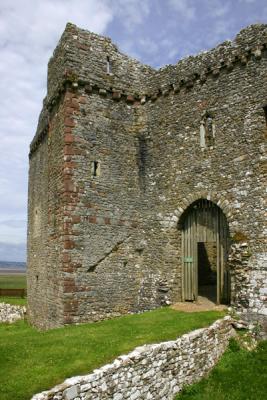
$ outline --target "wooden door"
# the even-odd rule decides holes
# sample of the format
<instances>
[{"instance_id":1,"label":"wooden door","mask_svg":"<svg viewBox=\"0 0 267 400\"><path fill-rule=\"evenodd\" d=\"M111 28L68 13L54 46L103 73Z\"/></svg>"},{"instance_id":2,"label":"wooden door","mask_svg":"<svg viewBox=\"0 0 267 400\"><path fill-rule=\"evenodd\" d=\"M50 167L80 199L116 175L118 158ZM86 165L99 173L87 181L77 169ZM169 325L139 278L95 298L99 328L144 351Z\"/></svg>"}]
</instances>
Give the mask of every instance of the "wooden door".
<instances>
[{"instance_id":1,"label":"wooden door","mask_svg":"<svg viewBox=\"0 0 267 400\"><path fill-rule=\"evenodd\" d=\"M196 300L198 295L198 289L197 280L198 282L197 273L197 248L196 250L197 243L195 240L191 240L196 237L196 227L197 229L195 214L194 212L189 213L184 222L184 227L182 236L183 254L183 296L184 300Z\"/></svg>"},{"instance_id":2,"label":"wooden door","mask_svg":"<svg viewBox=\"0 0 267 400\"><path fill-rule=\"evenodd\" d=\"M198 274L198 253L199 245L202 244L208 248L213 248L215 253L214 263L217 265L212 266L216 272L216 300L218 304L224 301L228 301L229 293L229 286L228 273L226 267L226 263L228 255L229 241L229 234L227 220L221 209L216 205L210 201L204 199L200 199L191 205L185 213L182 222L182 254L183 276L183 300L197 300L199 283Z\"/></svg>"}]
</instances>

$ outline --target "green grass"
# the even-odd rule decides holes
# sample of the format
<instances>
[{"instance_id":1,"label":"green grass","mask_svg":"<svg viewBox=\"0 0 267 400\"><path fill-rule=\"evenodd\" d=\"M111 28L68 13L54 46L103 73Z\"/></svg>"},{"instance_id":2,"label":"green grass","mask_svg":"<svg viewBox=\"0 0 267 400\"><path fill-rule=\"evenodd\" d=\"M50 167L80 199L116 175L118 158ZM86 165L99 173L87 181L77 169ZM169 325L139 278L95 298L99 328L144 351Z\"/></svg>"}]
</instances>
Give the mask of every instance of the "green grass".
<instances>
[{"instance_id":1,"label":"green grass","mask_svg":"<svg viewBox=\"0 0 267 400\"><path fill-rule=\"evenodd\" d=\"M27 299L25 298L21 298L5 296L0 296L0 303L2 302L4 303L8 303L13 305L17 305L26 306L27 302Z\"/></svg>"},{"instance_id":2,"label":"green grass","mask_svg":"<svg viewBox=\"0 0 267 400\"><path fill-rule=\"evenodd\" d=\"M217 365L206 379L204 379L198 383L187 387L176 398L176 400L265 400L267 397L267 342L261 342L256 351L250 352L240 348L237 342L232 340L229 347Z\"/></svg>"},{"instance_id":3,"label":"green grass","mask_svg":"<svg viewBox=\"0 0 267 400\"><path fill-rule=\"evenodd\" d=\"M16 274L4 275L0 274L0 288L3 289L17 289L26 288L26 276L25 274L21 274L17 275ZM3 302L16 305L26 305L27 301L26 298L22 298L5 296L0 296L0 302Z\"/></svg>"},{"instance_id":4,"label":"green grass","mask_svg":"<svg viewBox=\"0 0 267 400\"><path fill-rule=\"evenodd\" d=\"M14 289L26 288L26 276L25 274L21 274L15 275L17 274L4 275L0 274L0 288L5 289L11 289L16 288Z\"/></svg>"},{"instance_id":5,"label":"green grass","mask_svg":"<svg viewBox=\"0 0 267 400\"><path fill-rule=\"evenodd\" d=\"M0 400L28 400L35 393L48 389L61 382L66 378L76 375L85 374L111 361L120 354L125 354L139 345L175 339L179 335L194 329L206 326L225 314L221 312L210 312L186 313L175 311L169 308L164 308L137 315L130 315L97 323L74 326L69 326L44 332L39 332L22 321L9 325L0 323Z\"/></svg>"}]
</instances>

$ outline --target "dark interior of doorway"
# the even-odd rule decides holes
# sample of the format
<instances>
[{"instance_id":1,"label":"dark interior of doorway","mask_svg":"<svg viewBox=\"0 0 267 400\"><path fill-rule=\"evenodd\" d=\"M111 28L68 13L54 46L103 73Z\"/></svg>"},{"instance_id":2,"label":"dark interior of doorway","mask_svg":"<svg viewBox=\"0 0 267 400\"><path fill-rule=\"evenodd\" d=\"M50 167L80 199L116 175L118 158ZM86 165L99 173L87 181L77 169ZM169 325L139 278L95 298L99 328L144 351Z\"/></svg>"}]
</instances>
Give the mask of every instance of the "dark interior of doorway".
<instances>
[{"instance_id":1,"label":"dark interior of doorway","mask_svg":"<svg viewBox=\"0 0 267 400\"><path fill-rule=\"evenodd\" d=\"M198 242L197 246L198 256L198 295L208 298L212 302L216 303L217 297L217 247L215 242Z\"/></svg>"}]
</instances>

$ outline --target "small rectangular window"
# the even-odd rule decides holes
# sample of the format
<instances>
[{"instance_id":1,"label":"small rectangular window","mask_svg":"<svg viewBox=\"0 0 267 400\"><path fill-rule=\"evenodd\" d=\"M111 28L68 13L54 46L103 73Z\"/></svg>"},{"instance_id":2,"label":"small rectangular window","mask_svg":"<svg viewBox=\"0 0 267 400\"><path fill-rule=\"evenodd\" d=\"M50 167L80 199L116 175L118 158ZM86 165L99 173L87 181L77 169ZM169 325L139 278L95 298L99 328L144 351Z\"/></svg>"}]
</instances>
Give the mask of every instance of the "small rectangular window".
<instances>
[{"instance_id":1,"label":"small rectangular window","mask_svg":"<svg viewBox=\"0 0 267 400\"><path fill-rule=\"evenodd\" d=\"M100 176L100 162L98 161L93 161L91 167L91 171L92 177L96 177Z\"/></svg>"},{"instance_id":2,"label":"small rectangular window","mask_svg":"<svg viewBox=\"0 0 267 400\"><path fill-rule=\"evenodd\" d=\"M106 64L107 68L107 74L112 74L112 64L109 56L107 56L107 60Z\"/></svg>"}]
</instances>

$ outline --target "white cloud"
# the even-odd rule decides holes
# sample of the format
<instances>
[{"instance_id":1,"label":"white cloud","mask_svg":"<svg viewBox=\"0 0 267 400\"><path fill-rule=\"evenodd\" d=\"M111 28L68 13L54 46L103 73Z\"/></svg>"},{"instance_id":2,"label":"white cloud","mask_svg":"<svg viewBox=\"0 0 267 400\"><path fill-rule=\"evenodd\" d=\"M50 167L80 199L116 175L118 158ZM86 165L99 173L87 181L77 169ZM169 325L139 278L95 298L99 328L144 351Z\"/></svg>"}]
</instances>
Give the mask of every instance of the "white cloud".
<instances>
[{"instance_id":1,"label":"white cloud","mask_svg":"<svg viewBox=\"0 0 267 400\"><path fill-rule=\"evenodd\" d=\"M6 243L6 241L2 242L0 242L0 260L11 261L24 261L26 258L26 252L25 245L24 243L20 243L16 244Z\"/></svg>"},{"instance_id":2,"label":"white cloud","mask_svg":"<svg viewBox=\"0 0 267 400\"><path fill-rule=\"evenodd\" d=\"M1 0L0 7L0 60L0 90L2 97L0 112L1 140L0 179L0 221L8 220L14 223L5 224L0 222L0 241L8 243L26 243L26 222L23 227L18 221L26 220L27 194L28 147L34 135L43 98L45 94L47 63L68 21L98 33L103 33L113 18L113 12L105 0L78 0L74 1L66 0L23 0L17 1ZM4 245L1 252L0 259L4 257Z\"/></svg>"},{"instance_id":3,"label":"white cloud","mask_svg":"<svg viewBox=\"0 0 267 400\"><path fill-rule=\"evenodd\" d=\"M190 0L168 0L169 2L169 4L173 10L177 11L179 16L182 17L179 19L191 20L196 18L196 8Z\"/></svg>"},{"instance_id":4,"label":"white cloud","mask_svg":"<svg viewBox=\"0 0 267 400\"><path fill-rule=\"evenodd\" d=\"M138 26L142 24L147 17L148 17L152 6L153 8L153 1L149 0L118 0L114 1L112 0L108 0L108 3L111 7L114 13L119 18L126 29L130 32L134 31Z\"/></svg>"},{"instance_id":5,"label":"white cloud","mask_svg":"<svg viewBox=\"0 0 267 400\"><path fill-rule=\"evenodd\" d=\"M26 235L26 222L24 227L19 227L17 226L11 227L4 225L0 225L0 227L3 228L3 232L1 228L0 237L0 241L3 242L15 245L23 243L22 242L22 237L24 238Z\"/></svg>"},{"instance_id":6,"label":"white cloud","mask_svg":"<svg viewBox=\"0 0 267 400\"><path fill-rule=\"evenodd\" d=\"M226 16L231 10L231 5L229 1L228 0L224 0L223 2L220 0L208 0L206 4L207 5L208 13L207 17L217 18L221 18Z\"/></svg>"},{"instance_id":7,"label":"white cloud","mask_svg":"<svg viewBox=\"0 0 267 400\"><path fill-rule=\"evenodd\" d=\"M152 55L158 53L160 48L160 46L156 41L151 39L152 38L144 37L146 38L141 38L138 42L138 44L142 50L145 50L148 55Z\"/></svg>"}]
</instances>

